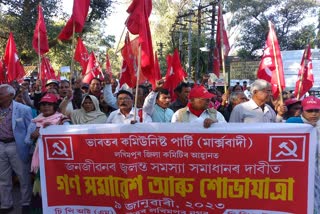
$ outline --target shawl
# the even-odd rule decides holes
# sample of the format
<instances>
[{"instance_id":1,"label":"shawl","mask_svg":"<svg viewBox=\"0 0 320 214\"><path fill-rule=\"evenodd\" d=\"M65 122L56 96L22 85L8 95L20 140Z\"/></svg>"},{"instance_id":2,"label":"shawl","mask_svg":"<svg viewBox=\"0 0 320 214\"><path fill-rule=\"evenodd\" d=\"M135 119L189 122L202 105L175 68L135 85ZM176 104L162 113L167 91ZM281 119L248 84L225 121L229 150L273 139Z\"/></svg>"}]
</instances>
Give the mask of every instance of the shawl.
<instances>
[{"instance_id":1,"label":"shawl","mask_svg":"<svg viewBox=\"0 0 320 214\"><path fill-rule=\"evenodd\" d=\"M47 117L44 117L42 113L37 116L37 117L32 120L32 122L36 123L36 127L44 127L42 126L46 123L50 123L52 125L59 125L65 117L64 115L58 112L56 112L52 115Z\"/></svg>"},{"instance_id":2,"label":"shawl","mask_svg":"<svg viewBox=\"0 0 320 214\"><path fill-rule=\"evenodd\" d=\"M73 124L99 124L106 123L107 118L105 114L100 110L99 103L98 99L95 96L91 95L86 95L82 100L81 105L81 109L78 109L71 112L71 120ZM84 100L89 96L93 103L95 108L93 111L87 112L84 110L83 106Z\"/></svg>"}]
</instances>

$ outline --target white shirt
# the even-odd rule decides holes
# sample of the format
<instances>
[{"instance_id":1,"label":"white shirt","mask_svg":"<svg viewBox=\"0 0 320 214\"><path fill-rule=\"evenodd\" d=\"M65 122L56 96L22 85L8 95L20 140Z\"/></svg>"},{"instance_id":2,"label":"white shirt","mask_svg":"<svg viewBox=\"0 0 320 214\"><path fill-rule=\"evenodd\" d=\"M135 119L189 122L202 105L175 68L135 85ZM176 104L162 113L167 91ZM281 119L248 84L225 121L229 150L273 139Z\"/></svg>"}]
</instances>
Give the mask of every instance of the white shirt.
<instances>
[{"instance_id":1,"label":"white shirt","mask_svg":"<svg viewBox=\"0 0 320 214\"><path fill-rule=\"evenodd\" d=\"M210 116L207 110L203 111L201 115L199 117L190 112L188 106L187 108L187 113L189 118L189 122L196 122L203 123L203 122L206 118L210 118ZM219 123L227 123L224 117L221 113L217 111L217 119ZM179 110L173 114L171 121L173 123L177 122L179 113L178 114Z\"/></svg>"},{"instance_id":2,"label":"white shirt","mask_svg":"<svg viewBox=\"0 0 320 214\"><path fill-rule=\"evenodd\" d=\"M133 106L132 108L128 115L127 116L123 115L120 111L120 109L118 109L110 113L109 117L108 117L106 122L109 123L117 123L130 124L132 120L135 120L134 116L135 110L135 109ZM151 122L151 118L144 115L143 114L143 118L144 122ZM138 113L139 109L137 109L136 115L136 119L140 124L140 118Z\"/></svg>"},{"instance_id":3,"label":"white shirt","mask_svg":"<svg viewBox=\"0 0 320 214\"><path fill-rule=\"evenodd\" d=\"M267 104L266 103L263 110L253 101L255 100L250 99L249 101L236 105L232 111L230 117L229 122L257 123L261 123L280 122L282 121L282 117L276 114L272 107Z\"/></svg>"}]
</instances>

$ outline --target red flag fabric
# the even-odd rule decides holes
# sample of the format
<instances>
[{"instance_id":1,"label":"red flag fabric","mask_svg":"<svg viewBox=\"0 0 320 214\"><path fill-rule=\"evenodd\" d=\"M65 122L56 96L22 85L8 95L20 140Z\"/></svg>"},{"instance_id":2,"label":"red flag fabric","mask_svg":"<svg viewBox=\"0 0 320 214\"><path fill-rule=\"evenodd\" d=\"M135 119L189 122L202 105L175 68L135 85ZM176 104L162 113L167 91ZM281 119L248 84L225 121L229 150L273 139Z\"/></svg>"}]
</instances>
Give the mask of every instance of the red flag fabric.
<instances>
[{"instance_id":1,"label":"red flag fabric","mask_svg":"<svg viewBox=\"0 0 320 214\"><path fill-rule=\"evenodd\" d=\"M226 29L225 31L224 21L222 13L220 6L218 8L217 33L216 34L216 46L214 50L214 55L213 64L214 62L213 69L213 73L216 74L217 77L219 77L220 71L220 65L222 65L222 60L221 51L221 47L225 58L227 57L230 50L230 47L228 39Z\"/></svg>"},{"instance_id":2,"label":"red flag fabric","mask_svg":"<svg viewBox=\"0 0 320 214\"><path fill-rule=\"evenodd\" d=\"M80 33L81 33L84 26L89 9L90 4L90 0L74 0L73 7L73 12L70 18L65 26L60 33L58 37L61 40L69 40L73 33L73 23L75 26L75 32Z\"/></svg>"},{"instance_id":3,"label":"red flag fabric","mask_svg":"<svg viewBox=\"0 0 320 214\"><path fill-rule=\"evenodd\" d=\"M124 60L123 60L120 74L119 83L120 87L122 87L122 85L126 84L131 88L133 88L134 87L136 83L132 81L130 70L129 70L127 62Z\"/></svg>"},{"instance_id":4,"label":"red flag fabric","mask_svg":"<svg viewBox=\"0 0 320 214\"><path fill-rule=\"evenodd\" d=\"M121 52L123 59L122 69L119 82L120 82L120 87L125 83L130 87L132 88L135 87L137 79L136 71L137 69L137 59L133 53L132 49L131 44L130 38L128 33L127 32L125 39L125 43L123 48L122 48Z\"/></svg>"},{"instance_id":5,"label":"red flag fabric","mask_svg":"<svg viewBox=\"0 0 320 214\"><path fill-rule=\"evenodd\" d=\"M111 79L112 77L112 72L111 65L108 53L106 53L106 74L110 76Z\"/></svg>"},{"instance_id":6,"label":"red flag fabric","mask_svg":"<svg viewBox=\"0 0 320 214\"><path fill-rule=\"evenodd\" d=\"M4 63L2 57L0 60L0 84L6 83L6 76Z\"/></svg>"},{"instance_id":7,"label":"red flag fabric","mask_svg":"<svg viewBox=\"0 0 320 214\"><path fill-rule=\"evenodd\" d=\"M39 54L39 51L41 55L42 55L48 52L49 50L49 46L48 42L47 35L46 27L44 19L41 5L38 5L38 20L35 27L33 38L32 45L37 54ZM40 51L38 49L39 49L38 45L38 41L40 44ZM40 39L40 43L39 41Z\"/></svg>"},{"instance_id":8,"label":"red flag fabric","mask_svg":"<svg viewBox=\"0 0 320 214\"><path fill-rule=\"evenodd\" d=\"M74 59L78 62L79 62L82 68L82 75L85 75L86 71L86 69L88 62L89 58L89 54L81 38L79 36L77 40L77 45L75 50Z\"/></svg>"},{"instance_id":9,"label":"red flag fabric","mask_svg":"<svg viewBox=\"0 0 320 214\"><path fill-rule=\"evenodd\" d=\"M41 60L40 75L42 83L43 82L45 82L50 79L55 79L59 80L58 79L55 74L55 72L53 68L50 63L49 59L48 58L43 56Z\"/></svg>"},{"instance_id":10,"label":"red flag fabric","mask_svg":"<svg viewBox=\"0 0 320 214\"><path fill-rule=\"evenodd\" d=\"M295 88L294 95L299 99L311 89L314 83L314 78L312 70L312 61L311 57L312 55L310 45L310 43L305 50L301 60L300 69L298 73L298 80L297 80Z\"/></svg>"},{"instance_id":11,"label":"red flag fabric","mask_svg":"<svg viewBox=\"0 0 320 214\"><path fill-rule=\"evenodd\" d=\"M139 37L135 38L132 42L130 40L128 32L125 39L125 44L121 51L124 60L122 69L123 69L122 73L124 76L120 84L121 87L123 83L126 83L129 87L134 88L136 85L137 78L138 64L138 53L139 41ZM146 81L146 77L144 76L142 72L140 72L139 84L141 84Z\"/></svg>"},{"instance_id":12,"label":"red flag fabric","mask_svg":"<svg viewBox=\"0 0 320 214\"><path fill-rule=\"evenodd\" d=\"M102 75L102 70L100 66L100 65L96 59L95 54L92 52L91 52L86 70L86 73L82 81L84 83L85 83L89 84L90 82L93 78L98 77L98 75Z\"/></svg>"},{"instance_id":13,"label":"red flag fabric","mask_svg":"<svg viewBox=\"0 0 320 214\"><path fill-rule=\"evenodd\" d=\"M284 91L285 87L285 82L284 73L281 54L279 45L277 37L274 28L273 24L269 21L269 31L266 43L266 46L264 50L264 53L261 60L257 74L258 79L263 79L271 83L272 87L272 90L274 99L277 99L279 95L279 85ZM278 79L278 75L279 77L279 82Z\"/></svg>"},{"instance_id":14,"label":"red flag fabric","mask_svg":"<svg viewBox=\"0 0 320 214\"><path fill-rule=\"evenodd\" d=\"M12 82L13 80L17 80L24 77L25 73L24 69L19 59L16 48L16 43L15 45L13 34L10 32L9 38L7 43L5 52L4 56L4 60L7 70L6 78L8 83Z\"/></svg>"},{"instance_id":15,"label":"red flag fabric","mask_svg":"<svg viewBox=\"0 0 320 214\"><path fill-rule=\"evenodd\" d=\"M131 34L139 34L139 44L141 44L141 69L144 76L148 79L151 84L155 87L155 77L153 68L154 64L154 58L153 53L152 40L149 23L148 19L151 13L152 7L152 0L133 0L133 1L127 10L129 14L128 18L126 22L126 25Z\"/></svg>"},{"instance_id":16,"label":"red flag fabric","mask_svg":"<svg viewBox=\"0 0 320 214\"><path fill-rule=\"evenodd\" d=\"M183 81L186 76L187 78L187 74L182 67L180 62L180 58L178 49L175 49L173 56L168 55L167 58L167 66L168 64L167 71L165 81L163 88L167 89L170 93L172 98L174 95L174 89Z\"/></svg>"}]
</instances>

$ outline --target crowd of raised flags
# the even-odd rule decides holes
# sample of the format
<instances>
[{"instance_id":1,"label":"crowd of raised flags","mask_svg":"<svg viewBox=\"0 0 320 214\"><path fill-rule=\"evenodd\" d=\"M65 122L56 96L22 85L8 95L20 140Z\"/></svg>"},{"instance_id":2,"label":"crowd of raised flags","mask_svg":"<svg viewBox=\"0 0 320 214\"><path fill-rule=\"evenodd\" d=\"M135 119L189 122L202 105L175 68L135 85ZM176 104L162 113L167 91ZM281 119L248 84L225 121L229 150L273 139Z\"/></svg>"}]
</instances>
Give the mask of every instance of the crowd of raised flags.
<instances>
[{"instance_id":1,"label":"crowd of raised flags","mask_svg":"<svg viewBox=\"0 0 320 214\"><path fill-rule=\"evenodd\" d=\"M159 64L157 56L153 51L151 34L148 20L152 10L152 0L133 0L127 10L129 14L125 24L128 31L125 37L124 44L121 51L123 59L120 75L120 86L126 83L129 87L133 88L138 84L148 81L154 88L156 81L162 78ZM285 88L285 81L281 55L279 44L273 24L269 21L269 30L263 55L257 73L257 78L266 80L272 84L273 95L276 100L279 95L282 100L281 93ZM59 72L55 72L50 63L49 59L45 54L49 51L49 47L46 27L41 6L39 3L38 10L38 20L35 27L32 45L39 57L38 64L38 78L45 82L49 79L55 79L60 80ZM101 65L96 58L94 52L89 53L80 37L78 37L74 53L73 59L79 63L82 69L81 74L84 83L88 83L95 77L103 78L105 74L112 76L111 63L107 52L106 56L106 72L103 72ZM3 60L0 61L0 83L10 83L15 80L22 81L26 74L20 61L18 55L12 32L10 32ZM57 39L75 41L75 33L81 33L83 29L88 13L90 4L90 0L78 1L80 0L74 0L72 15L60 33ZM224 74L225 70L224 62L230 50L227 34L224 24L220 3L217 12L217 23L216 44L213 53L213 72L218 78L222 67ZM310 45L308 45L302 58L301 63L301 68L299 71L295 91L295 96L299 99L308 91L312 88L314 80L312 72L311 53ZM167 69L165 77L166 81L164 88L168 89L172 94L175 87L188 76L180 62L179 50L175 49L173 55L167 54ZM131 41L129 33L138 36ZM71 65L71 76L78 76L73 73L74 68Z\"/></svg>"}]
</instances>

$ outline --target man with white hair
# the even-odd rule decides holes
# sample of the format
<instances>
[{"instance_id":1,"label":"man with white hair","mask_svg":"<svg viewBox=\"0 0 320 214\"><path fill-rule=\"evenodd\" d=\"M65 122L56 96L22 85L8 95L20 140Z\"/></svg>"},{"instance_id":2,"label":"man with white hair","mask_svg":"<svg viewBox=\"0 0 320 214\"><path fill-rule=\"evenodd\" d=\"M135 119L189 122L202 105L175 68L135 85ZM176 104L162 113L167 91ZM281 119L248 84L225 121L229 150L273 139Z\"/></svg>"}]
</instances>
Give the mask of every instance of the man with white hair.
<instances>
[{"instance_id":1,"label":"man with white hair","mask_svg":"<svg viewBox=\"0 0 320 214\"><path fill-rule=\"evenodd\" d=\"M30 107L14 101L15 91L13 87L7 84L2 84L0 87L0 158L0 184L1 206L0 213L5 213L10 212L13 208L12 181L12 171L14 171L19 178L21 197L21 203L24 212L30 205L32 191L31 186L31 180L29 172L30 170L30 146L24 143L27 132L27 130L32 118L32 111Z\"/></svg>"},{"instance_id":2,"label":"man with white hair","mask_svg":"<svg viewBox=\"0 0 320 214\"><path fill-rule=\"evenodd\" d=\"M266 123L273 122L282 122L283 116L287 109L285 105L281 104L278 108L278 113L276 114L272 107L266 103L271 99L272 92L270 83L262 79L258 79L252 83L251 87L251 91L252 97L249 101L242 103L236 106L232 111L230 117L229 122L236 122L253 123L262 122Z\"/></svg>"}]
</instances>

